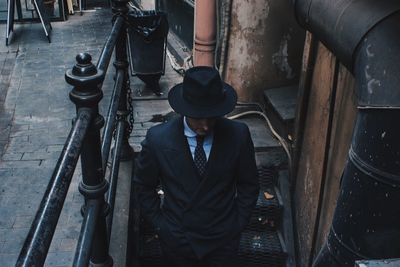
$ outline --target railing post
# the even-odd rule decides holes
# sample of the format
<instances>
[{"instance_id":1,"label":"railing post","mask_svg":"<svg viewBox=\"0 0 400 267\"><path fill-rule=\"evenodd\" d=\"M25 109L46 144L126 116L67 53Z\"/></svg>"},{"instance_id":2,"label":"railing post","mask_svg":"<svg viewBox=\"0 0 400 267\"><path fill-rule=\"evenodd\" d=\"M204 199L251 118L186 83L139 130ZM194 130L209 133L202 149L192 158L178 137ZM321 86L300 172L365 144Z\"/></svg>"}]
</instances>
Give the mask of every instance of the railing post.
<instances>
[{"instance_id":1,"label":"railing post","mask_svg":"<svg viewBox=\"0 0 400 267\"><path fill-rule=\"evenodd\" d=\"M117 113L119 121L123 121L126 125L125 129L126 129L123 140L121 149L121 153L120 157L121 161L126 161L131 159L133 155L133 150L129 143L129 137L133 123L133 119L131 97L130 83L128 70L129 64L128 65L127 44L127 21L126 19L129 9L127 5L130 0L113 0L113 8L112 8L114 16L121 16L125 17L125 21L123 25L117 40L115 48L115 60L114 65L117 71L121 69L124 71L124 79L123 86L121 92L121 96ZM127 120L130 115L131 120L128 124Z\"/></svg>"},{"instance_id":2,"label":"railing post","mask_svg":"<svg viewBox=\"0 0 400 267\"><path fill-rule=\"evenodd\" d=\"M102 167L100 130L104 123L104 119L98 112L98 102L102 99L103 94L99 86L104 80L104 72L98 69L92 64L90 55L86 53L81 53L76 56L77 63L72 70L66 73L66 81L75 87L70 94L70 98L75 104L78 112L83 109L88 110L93 114L93 119L91 122L89 130L84 140L81 153L82 180L79 186L79 190L85 198L85 204L82 208L82 213L85 214L89 205L99 206L100 210L94 228L94 239L91 247L85 248L90 255L90 262L91 266L96 266L107 267L113 265L113 261L108 252L109 245L108 242L105 217L108 214L109 208L105 201L104 195L108 189L108 182L104 179ZM79 243L83 242L80 238Z\"/></svg>"}]
</instances>

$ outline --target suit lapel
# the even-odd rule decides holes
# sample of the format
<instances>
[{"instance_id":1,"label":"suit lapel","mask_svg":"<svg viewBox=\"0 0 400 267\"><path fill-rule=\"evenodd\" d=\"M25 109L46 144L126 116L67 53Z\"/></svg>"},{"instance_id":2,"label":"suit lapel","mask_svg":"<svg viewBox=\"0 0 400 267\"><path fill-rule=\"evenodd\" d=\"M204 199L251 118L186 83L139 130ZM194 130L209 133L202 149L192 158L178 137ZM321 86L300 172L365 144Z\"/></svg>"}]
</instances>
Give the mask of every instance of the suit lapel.
<instances>
[{"instance_id":1,"label":"suit lapel","mask_svg":"<svg viewBox=\"0 0 400 267\"><path fill-rule=\"evenodd\" d=\"M183 126L183 119L184 118L180 117L175 120L171 126L171 131L169 132L168 141L163 149L163 152L166 162L168 162L169 167L175 175L175 177L179 177L180 181L183 186L185 191L191 195L197 190L198 185L199 181L197 172L195 168L189 147L187 139L184 135Z\"/></svg>"},{"instance_id":2,"label":"suit lapel","mask_svg":"<svg viewBox=\"0 0 400 267\"><path fill-rule=\"evenodd\" d=\"M214 128L214 137L212 146L207 164L206 174L200 186L201 187L207 185L211 183L212 184L216 182L214 175L213 175L220 162L219 158L220 158L222 152L223 140L221 132L218 128L219 128L217 123L215 130Z\"/></svg>"},{"instance_id":3,"label":"suit lapel","mask_svg":"<svg viewBox=\"0 0 400 267\"><path fill-rule=\"evenodd\" d=\"M220 158L224 154L223 150L224 144L224 134L222 131L220 123L216 122L218 123L215 125L213 142L209 158L207 163L207 167L205 176L197 187L195 192L189 204L188 208L190 208L192 204L196 199L199 193L205 188L209 188L213 186L218 180L218 176L214 175L221 161Z\"/></svg>"}]
</instances>

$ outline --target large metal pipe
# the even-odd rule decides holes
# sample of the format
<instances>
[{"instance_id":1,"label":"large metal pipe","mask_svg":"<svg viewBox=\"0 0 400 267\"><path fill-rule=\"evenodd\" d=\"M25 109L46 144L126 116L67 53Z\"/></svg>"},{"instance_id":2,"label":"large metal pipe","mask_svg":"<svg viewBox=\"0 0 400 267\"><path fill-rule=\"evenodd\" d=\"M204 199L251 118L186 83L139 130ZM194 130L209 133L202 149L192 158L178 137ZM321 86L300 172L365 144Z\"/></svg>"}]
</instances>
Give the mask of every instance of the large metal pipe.
<instances>
[{"instance_id":1,"label":"large metal pipe","mask_svg":"<svg viewBox=\"0 0 400 267\"><path fill-rule=\"evenodd\" d=\"M400 258L400 195L400 125L397 120L400 116L400 91L398 87L400 83L400 38L398 34L398 26L400 22L400 2L395 0L378 1L370 0L341 0L337 1L323 0L296 0L296 14L300 23L319 38L341 61L354 75L357 84L358 104L358 112L349 153L349 159L342 176L341 189L328 239L313 264L314 267L341 267L354 266L354 261L359 259Z\"/></svg>"},{"instance_id":2,"label":"large metal pipe","mask_svg":"<svg viewBox=\"0 0 400 267\"><path fill-rule=\"evenodd\" d=\"M194 66L209 66L214 67L215 54L216 44L216 4L215 0L204 0L200 1L195 1L195 25L194 48Z\"/></svg>"},{"instance_id":3,"label":"large metal pipe","mask_svg":"<svg viewBox=\"0 0 400 267\"><path fill-rule=\"evenodd\" d=\"M295 0L295 6L297 19L300 24L315 35L339 58L341 62L351 70L354 62L354 54L358 45L368 32L372 28L391 14L400 9L400 2L396 0L387 0L383 1L369 0L337 0L333 1L325 0Z\"/></svg>"}]
</instances>

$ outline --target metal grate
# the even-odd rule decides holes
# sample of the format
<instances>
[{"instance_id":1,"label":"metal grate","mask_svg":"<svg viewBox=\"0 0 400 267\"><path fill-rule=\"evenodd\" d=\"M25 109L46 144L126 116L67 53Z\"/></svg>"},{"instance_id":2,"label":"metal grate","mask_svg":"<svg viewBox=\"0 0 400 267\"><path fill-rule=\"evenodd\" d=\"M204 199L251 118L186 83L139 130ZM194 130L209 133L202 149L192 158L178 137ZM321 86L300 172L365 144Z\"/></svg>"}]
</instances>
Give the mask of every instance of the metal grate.
<instances>
[{"instance_id":1,"label":"metal grate","mask_svg":"<svg viewBox=\"0 0 400 267\"><path fill-rule=\"evenodd\" d=\"M141 235L141 242L142 244L139 257L143 259L149 258L154 259L161 258L161 249L157 234L152 233L154 234L147 234Z\"/></svg>"},{"instance_id":2,"label":"metal grate","mask_svg":"<svg viewBox=\"0 0 400 267\"><path fill-rule=\"evenodd\" d=\"M269 199L265 198L264 191L260 191L256 206L253 210L249 224L247 227L248 230L257 231L263 231L267 229L271 230L275 229L280 225L282 214L283 208L279 203L275 193L272 189L267 191L275 198Z\"/></svg>"},{"instance_id":3,"label":"metal grate","mask_svg":"<svg viewBox=\"0 0 400 267\"><path fill-rule=\"evenodd\" d=\"M279 238L275 232L269 231L262 232L250 231L246 231L242 233L238 255L239 257L239 267L257 267L261 266L276 267L280 267L284 266L286 255L282 250ZM141 252L139 259L142 266L147 266L154 267L161 266L161 251L159 241L156 235L147 234L147 235L142 236L142 241Z\"/></svg>"},{"instance_id":4,"label":"metal grate","mask_svg":"<svg viewBox=\"0 0 400 267\"><path fill-rule=\"evenodd\" d=\"M261 232L263 233L252 231L246 231L242 233L239 250L239 266L244 267L257 267L261 266L276 267L281 267L285 265L286 254L283 251L280 242L279 238L276 232L269 231Z\"/></svg>"},{"instance_id":5,"label":"metal grate","mask_svg":"<svg viewBox=\"0 0 400 267\"><path fill-rule=\"evenodd\" d=\"M261 190L266 190L274 187L277 183L278 176L278 172L275 169L262 166L258 169L259 181Z\"/></svg>"}]
</instances>

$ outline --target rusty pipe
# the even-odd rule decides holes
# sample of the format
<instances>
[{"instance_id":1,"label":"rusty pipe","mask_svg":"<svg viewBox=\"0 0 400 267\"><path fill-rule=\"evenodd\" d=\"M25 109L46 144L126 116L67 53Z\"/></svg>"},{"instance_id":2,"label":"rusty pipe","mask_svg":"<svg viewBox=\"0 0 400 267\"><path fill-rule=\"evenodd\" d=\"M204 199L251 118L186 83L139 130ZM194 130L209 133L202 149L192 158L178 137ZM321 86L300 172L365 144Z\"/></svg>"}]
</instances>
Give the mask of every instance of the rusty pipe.
<instances>
[{"instance_id":1,"label":"rusty pipe","mask_svg":"<svg viewBox=\"0 0 400 267\"><path fill-rule=\"evenodd\" d=\"M215 0L203 0L199 1L195 1L195 7L194 46L194 66L207 66L214 67L214 63L216 46L216 4Z\"/></svg>"}]
</instances>

